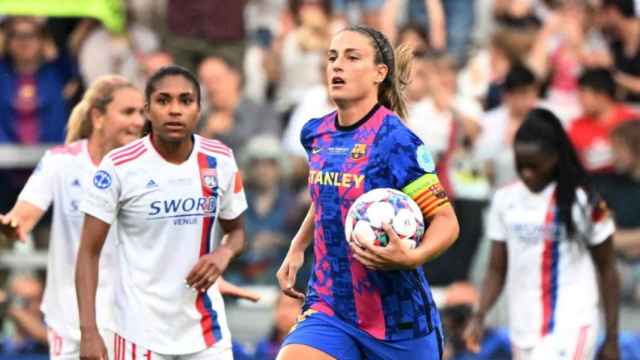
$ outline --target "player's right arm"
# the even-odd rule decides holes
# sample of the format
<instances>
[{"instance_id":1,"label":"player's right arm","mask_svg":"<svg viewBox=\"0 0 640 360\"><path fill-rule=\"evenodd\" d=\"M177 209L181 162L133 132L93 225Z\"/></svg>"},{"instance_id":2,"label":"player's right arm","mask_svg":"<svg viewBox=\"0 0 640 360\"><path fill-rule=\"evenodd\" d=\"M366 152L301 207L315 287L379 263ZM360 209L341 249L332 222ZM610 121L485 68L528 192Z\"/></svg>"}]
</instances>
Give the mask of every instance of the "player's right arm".
<instances>
[{"instance_id":1,"label":"player's right arm","mask_svg":"<svg viewBox=\"0 0 640 360\"><path fill-rule=\"evenodd\" d=\"M469 350L475 352L479 352L484 330L484 322L486 314L493 306L503 290L507 273L508 264L507 251L507 230L506 225L503 220L503 212L502 195L499 190L494 196L489 210L487 232L488 237L493 240L491 243L488 268L484 279L478 307L466 328L463 336L466 345Z\"/></svg>"},{"instance_id":2,"label":"player's right arm","mask_svg":"<svg viewBox=\"0 0 640 360\"><path fill-rule=\"evenodd\" d=\"M480 346L484 331L484 323L486 314L493 306L503 290L507 271L507 252L506 243L502 241L492 241L491 249L489 256L490 260L487 272L484 279L479 305L471 320L464 331L465 344L470 351L475 352L480 351Z\"/></svg>"},{"instance_id":3,"label":"player's right arm","mask_svg":"<svg viewBox=\"0 0 640 360\"><path fill-rule=\"evenodd\" d=\"M91 215L86 214L81 235L81 241L77 259L76 272L76 284L80 323L81 335L81 347L80 351L81 359L106 359L107 351L99 333L96 321L95 308L95 297L97 288L99 261L100 254L111 225Z\"/></svg>"},{"instance_id":4,"label":"player's right arm","mask_svg":"<svg viewBox=\"0 0 640 360\"><path fill-rule=\"evenodd\" d=\"M35 226L44 214L44 210L28 202L19 200L9 212L4 215L0 214L0 232L9 239L19 239L22 241L27 241L27 235Z\"/></svg>"},{"instance_id":5,"label":"player's right arm","mask_svg":"<svg viewBox=\"0 0 640 360\"><path fill-rule=\"evenodd\" d=\"M22 190L14 207L6 214L0 214L0 235L3 235L12 240L17 238L23 241L26 241L28 233L32 231L35 226L52 203L54 194L54 186L56 174L60 167L60 159L50 150L45 153Z\"/></svg>"},{"instance_id":6,"label":"player's right arm","mask_svg":"<svg viewBox=\"0 0 640 360\"><path fill-rule=\"evenodd\" d=\"M99 260L101 251L106 239L110 226L116 220L121 191L121 183L116 173L115 168L107 155L103 160L90 185L82 201L81 210L85 215L80 241L80 245L77 258L75 283L77 295L81 334L80 353L80 359L89 360L107 359L107 351L103 341L98 331L95 312L95 301L99 272Z\"/></svg>"},{"instance_id":7,"label":"player's right arm","mask_svg":"<svg viewBox=\"0 0 640 360\"><path fill-rule=\"evenodd\" d=\"M304 263L304 254L306 249L309 245L313 238L315 211L313 205L311 205L298 231L291 242L288 252L281 266L276 275L280 286L283 292L287 295L294 298L304 299L304 294L298 291L294 288L297 273Z\"/></svg>"}]
</instances>

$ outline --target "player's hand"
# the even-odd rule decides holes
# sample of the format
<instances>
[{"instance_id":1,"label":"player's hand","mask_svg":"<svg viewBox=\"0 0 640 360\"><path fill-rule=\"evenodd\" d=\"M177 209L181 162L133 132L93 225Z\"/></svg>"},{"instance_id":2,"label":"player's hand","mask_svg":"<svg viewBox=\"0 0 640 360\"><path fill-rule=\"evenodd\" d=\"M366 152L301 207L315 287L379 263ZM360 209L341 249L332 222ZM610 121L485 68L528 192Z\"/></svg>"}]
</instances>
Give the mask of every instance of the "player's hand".
<instances>
[{"instance_id":1,"label":"player's hand","mask_svg":"<svg viewBox=\"0 0 640 360\"><path fill-rule=\"evenodd\" d=\"M220 246L211 253L201 257L186 278L186 285L198 291L204 292L212 286L227 267L233 255L232 250L224 246Z\"/></svg>"},{"instance_id":2,"label":"player's hand","mask_svg":"<svg viewBox=\"0 0 640 360\"><path fill-rule=\"evenodd\" d=\"M611 338L607 337L604 342L598 355L597 360L617 360L620 358L619 351L619 346L617 338Z\"/></svg>"},{"instance_id":3,"label":"player's hand","mask_svg":"<svg viewBox=\"0 0 640 360\"><path fill-rule=\"evenodd\" d=\"M470 352L477 353L479 352L481 348L480 344L483 337L484 331L484 323L483 319L479 317L474 315L468 323L463 333L463 339L466 347Z\"/></svg>"},{"instance_id":4,"label":"player's hand","mask_svg":"<svg viewBox=\"0 0 640 360\"><path fill-rule=\"evenodd\" d=\"M386 247L371 244L366 241L359 239L356 233L355 240L349 242L354 258L368 268L375 270L396 270L415 269L418 265L414 259L413 253L415 250L410 249L403 245L399 237L390 225L385 223L383 226L389 240Z\"/></svg>"},{"instance_id":5,"label":"player's hand","mask_svg":"<svg viewBox=\"0 0 640 360\"><path fill-rule=\"evenodd\" d=\"M259 293L240 287L228 282L221 276L220 276L217 281L219 289L222 295L226 295L248 300L254 302L260 301L261 296Z\"/></svg>"},{"instance_id":6,"label":"player's hand","mask_svg":"<svg viewBox=\"0 0 640 360\"><path fill-rule=\"evenodd\" d=\"M294 288L297 273L304 263L304 251L292 251L290 250L284 260L276 275L279 285L283 292L285 294L291 297L299 299L304 299L305 295Z\"/></svg>"},{"instance_id":7,"label":"player's hand","mask_svg":"<svg viewBox=\"0 0 640 360\"><path fill-rule=\"evenodd\" d=\"M81 337L80 348L80 360L108 360L108 354L107 349L97 329L88 331L89 330L82 331Z\"/></svg>"},{"instance_id":8,"label":"player's hand","mask_svg":"<svg viewBox=\"0 0 640 360\"><path fill-rule=\"evenodd\" d=\"M4 237L8 240L18 239L24 242L28 241L27 240L27 235L22 229L20 225L19 219L10 212L7 214L0 214L0 238Z\"/></svg>"}]
</instances>

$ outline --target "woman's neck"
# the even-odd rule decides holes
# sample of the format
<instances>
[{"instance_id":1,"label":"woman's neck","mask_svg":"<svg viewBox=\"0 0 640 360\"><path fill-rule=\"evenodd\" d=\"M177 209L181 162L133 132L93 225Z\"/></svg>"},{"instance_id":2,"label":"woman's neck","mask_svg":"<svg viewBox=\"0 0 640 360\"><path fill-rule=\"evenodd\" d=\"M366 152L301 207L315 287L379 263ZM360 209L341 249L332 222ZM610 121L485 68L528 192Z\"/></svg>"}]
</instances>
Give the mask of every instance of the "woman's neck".
<instances>
[{"instance_id":1,"label":"woman's neck","mask_svg":"<svg viewBox=\"0 0 640 360\"><path fill-rule=\"evenodd\" d=\"M103 158L109 150L107 145L105 141L97 135L93 134L89 138L87 144L87 148L91 161L95 166L99 165Z\"/></svg>"},{"instance_id":2,"label":"woman's neck","mask_svg":"<svg viewBox=\"0 0 640 360\"><path fill-rule=\"evenodd\" d=\"M337 107L338 123L340 126L347 127L352 125L356 123L369 113L373 107L377 104L377 98L372 98L370 99L363 99L362 101L345 103L337 103Z\"/></svg>"},{"instance_id":3,"label":"woman's neck","mask_svg":"<svg viewBox=\"0 0 640 360\"><path fill-rule=\"evenodd\" d=\"M185 140L178 142L165 141L155 134L151 134L151 140L155 148L162 157L167 161L174 164L180 164L186 161L189 157L193 149L194 143L193 136L188 136Z\"/></svg>"}]
</instances>

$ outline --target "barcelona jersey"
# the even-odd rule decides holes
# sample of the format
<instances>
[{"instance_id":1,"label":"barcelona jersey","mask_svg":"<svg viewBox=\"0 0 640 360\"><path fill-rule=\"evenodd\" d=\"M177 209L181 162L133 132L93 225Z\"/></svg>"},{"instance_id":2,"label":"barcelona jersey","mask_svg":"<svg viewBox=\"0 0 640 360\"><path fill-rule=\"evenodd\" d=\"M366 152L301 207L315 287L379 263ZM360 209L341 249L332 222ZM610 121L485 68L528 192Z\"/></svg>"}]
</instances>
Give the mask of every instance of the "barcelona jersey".
<instances>
[{"instance_id":1,"label":"barcelona jersey","mask_svg":"<svg viewBox=\"0 0 640 360\"><path fill-rule=\"evenodd\" d=\"M435 174L435 166L430 154L420 139L406 127L398 116L383 106L377 104L365 117L352 126L344 127L338 124L336 112L308 121L301 133L301 141L308 155L310 167L308 185L315 211L314 250L314 263L304 309L311 309L350 323L378 339L389 340L403 340L425 336L440 325L427 280L422 269L399 271L372 271L354 259L344 235L344 221L351 204L362 194L376 188L398 188L413 197L426 215L448 202Z\"/></svg>"}]
</instances>

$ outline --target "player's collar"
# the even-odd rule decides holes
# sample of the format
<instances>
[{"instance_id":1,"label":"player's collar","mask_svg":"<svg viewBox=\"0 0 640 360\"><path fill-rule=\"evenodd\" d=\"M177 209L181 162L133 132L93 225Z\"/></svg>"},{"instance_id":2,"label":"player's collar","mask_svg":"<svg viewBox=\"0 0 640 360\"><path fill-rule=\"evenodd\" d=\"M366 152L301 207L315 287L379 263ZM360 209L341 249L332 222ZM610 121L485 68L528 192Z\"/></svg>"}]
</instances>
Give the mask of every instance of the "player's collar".
<instances>
[{"instance_id":1,"label":"player's collar","mask_svg":"<svg viewBox=\"0 0 640 360\"><path fill-rule=\"evenodd\" d=\"M356 129L363 124L368 120L378 111L381 106L379 103L376 103L372 109L362 118L355 123L351 125L345 126L340 125L338 119L338 115L337 111L334 119L335 127L338 131L351 131Z\"/></svg>"}]
</instances>

